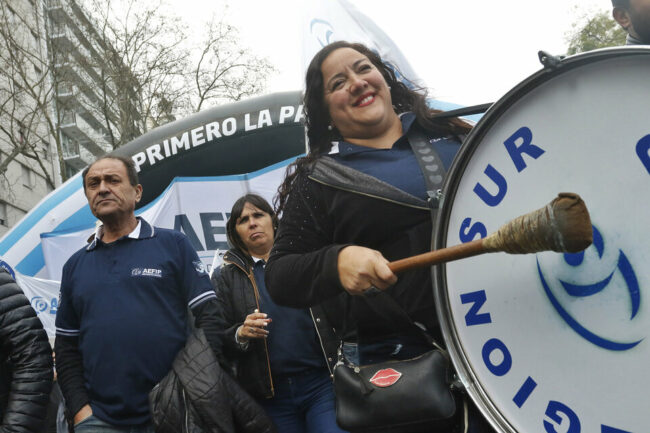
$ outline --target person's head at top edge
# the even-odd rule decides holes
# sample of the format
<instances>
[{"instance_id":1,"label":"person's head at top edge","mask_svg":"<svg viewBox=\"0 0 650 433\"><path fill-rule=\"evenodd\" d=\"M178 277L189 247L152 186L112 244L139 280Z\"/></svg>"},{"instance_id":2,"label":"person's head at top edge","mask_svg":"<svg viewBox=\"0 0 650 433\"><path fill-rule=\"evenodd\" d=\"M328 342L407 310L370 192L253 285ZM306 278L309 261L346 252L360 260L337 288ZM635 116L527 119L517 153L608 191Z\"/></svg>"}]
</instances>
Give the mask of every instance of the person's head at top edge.
<instances>
[{"instance_id":1,"label":"person's head at top edge","mask_svg":"<svg viewBox=\"0 0 650 433\"><path fill-rule=\"evenodd\" d=\"M628 44L650 44L650 0L612 0L613 9L612 12L613 18L628 32ZM633 38L631 42L629 38Z\"/></svg>"},{"instance_id":2,"label":"person's head at top edge","mask_svg":"<svg viewBox=\"0 0 650 433\"><path fill-rule=\"evenodd\" d=\"M94 216L104 223L121 224L135 219L134 213L136 205L140 200L142 195L142 187L139 183L137 173L133 161L129 158L118 156L105 156L99 158L85 169L82 173L82 180L83 188L91 210Z\"/></svg>"},{"instance_id":3,"label":"person's head at top edge","mask_svg":"<svg viewBox=\"0 0 650 433\"><path fill-rule=\"evenodd\" d=\"M274 242L275 233L278 223L278 219L270 204L261 196L254 194L246 194L238 199L233 205L230 217L226 225L227 238L229 243L234 247L252 256L267 259Z\"/></svg>"}]
</instances>

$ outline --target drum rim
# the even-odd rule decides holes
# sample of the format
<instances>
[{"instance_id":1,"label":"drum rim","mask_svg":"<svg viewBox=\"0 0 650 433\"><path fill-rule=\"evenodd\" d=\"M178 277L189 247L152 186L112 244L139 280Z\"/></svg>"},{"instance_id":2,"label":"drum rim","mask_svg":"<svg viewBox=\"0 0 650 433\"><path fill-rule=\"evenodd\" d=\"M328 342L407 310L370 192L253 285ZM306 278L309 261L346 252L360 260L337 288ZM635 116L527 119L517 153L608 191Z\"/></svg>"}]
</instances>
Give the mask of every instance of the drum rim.
<instances>
[{"instance_id":1,"label":"drum rim","mask_svg":"<svg viewBox=\"0 0 650 433\"><path fill-rule=\"evenodd\" d=\"M556 66L546 66L523 80L500 98L489 108L465 139L450 169L443 186L443 200L435 223L434 249L439 249L447 246L446 239L451 209L460 181L460 176L465 170L473 154L484 137L495 122L508 112L510 107L541 85L567 72L583 65L615 58L641 55L650 56L650 46L625 46L599 49L562 58ZM445 343L456 372L466 391L477 407L493 428L502 433L517 433L516 429L503 415L501 411L492 401L470 365L452 318L447 289L446 264L432 266L433 294L438 318Z\"/></svg>"}]
</instances>

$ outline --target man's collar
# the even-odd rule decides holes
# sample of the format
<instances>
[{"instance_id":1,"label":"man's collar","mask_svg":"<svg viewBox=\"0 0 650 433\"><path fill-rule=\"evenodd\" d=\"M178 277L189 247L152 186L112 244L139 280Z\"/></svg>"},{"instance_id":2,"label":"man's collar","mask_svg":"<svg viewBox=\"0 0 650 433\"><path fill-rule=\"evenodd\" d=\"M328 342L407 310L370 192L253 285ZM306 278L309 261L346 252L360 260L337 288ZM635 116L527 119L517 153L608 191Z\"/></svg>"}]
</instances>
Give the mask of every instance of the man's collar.
<instances>
[{"instance_id":1,"label":"man's collar","mask_svg":"<svg viewBox=\"0 0 650 433\"><path fill-rule=\"evenodd\" d=\"M343 156L345 156L374 150L373 148L352 144L344 141L334 143L329 153L330 155L338 153ZM403 136L398 139L398 142L404 137L414 122L416 118L415 114L411 112L407 112L399 114L402 125Z\"/></svg>"},{"instance_id":2,"label":"man's collar","mask_svg":"<svg viewBox=\"0 0 650 433\"><path fill-rule=\"evenodd\" d=\"M142 239L149 238L153 237L154 233L154 227L141 217L137 217L138 223L132 232L122 238ZM101 240L103 233L103 226L101 223L96 229L93 238L91 242L86 249L90 251L96 248L99 240Z\"/></svg>"}]
</instances>

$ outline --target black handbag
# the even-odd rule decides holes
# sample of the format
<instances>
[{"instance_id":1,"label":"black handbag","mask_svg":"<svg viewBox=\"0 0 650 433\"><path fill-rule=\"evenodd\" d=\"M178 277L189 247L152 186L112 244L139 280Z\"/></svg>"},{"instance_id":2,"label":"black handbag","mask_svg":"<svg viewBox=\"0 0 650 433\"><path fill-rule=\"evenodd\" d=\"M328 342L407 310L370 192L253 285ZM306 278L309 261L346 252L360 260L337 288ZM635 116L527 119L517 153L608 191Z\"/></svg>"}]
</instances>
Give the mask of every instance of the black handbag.
<instances>
[{"instance_id":1,"label":"black handbag","mask_svg":"<svg viewBox=\"0 0 650 433\"><path fill-rule=\"evenodd\" d=\"M351 432L389 432L393 433L434 432L449 432L458 420L458 409L461 400L456 390L459 386L454 380L454 374L447 352L435 343L432 337L410 319L404 310L385 292L378 292L364 299L371 308L393 322L408 322L414 331L421 334L431 345L432 349L419 356L405 360L392 360L364 366L356 366L344 357L342 350L339 350L339 359L333 371L336 402L336 418L340 427Z\"/></svg>"},{"instance_id":2,"label":"black handbag","mask_svg":"<svg viewBox=\"0 0 650 433\"><path fill-rule=\"evenodd\" d=\"M448 431L456 422L457 400L449 385L451 372L448 360L441 350L432 350L412 359L397 361L391 361L365 366L355 366L344 361L337 364L334 370L334 385L336 397L336 410L337 422L340 427L351 432L401 432L408 433L417 432Z\"/></svg>"}]
</instances>

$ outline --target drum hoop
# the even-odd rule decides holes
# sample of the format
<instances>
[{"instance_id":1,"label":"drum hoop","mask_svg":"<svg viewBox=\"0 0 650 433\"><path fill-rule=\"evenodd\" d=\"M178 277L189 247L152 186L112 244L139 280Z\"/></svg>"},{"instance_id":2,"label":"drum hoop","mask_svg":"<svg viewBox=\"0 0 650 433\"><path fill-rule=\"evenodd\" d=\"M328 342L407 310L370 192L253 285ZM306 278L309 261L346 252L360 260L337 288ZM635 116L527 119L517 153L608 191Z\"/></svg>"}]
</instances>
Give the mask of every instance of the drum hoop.
<instances>
[{"instance_id":1,"label":"drum hoop","mask_svg":"<svg viewBox=\"0 0 650 433\"><path fill-rule=\"evenodd\" d=\"M446 237L451 209L459 185L460 179L479 144L494 123L506 113L512 105L520 100L534 89L564 73L584 65L619 57L650 56L650 47L638 46L626 46L600 49L563 58L556 66L547 66L523 80L492 105L466 137L450 169L443 186L443 202L435 225L434 250L446 247ZM447 287L446 264L432 266L433 294L441 329L450 357L458 375L468 394L482 414L497 431L505 433L517 433L517 431L487 395L486 391L480 383L476 374L469 366L469 362L465 352L461 350L461 340L453 323Z\"/></svg>"}]
</instances>

